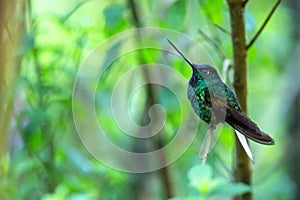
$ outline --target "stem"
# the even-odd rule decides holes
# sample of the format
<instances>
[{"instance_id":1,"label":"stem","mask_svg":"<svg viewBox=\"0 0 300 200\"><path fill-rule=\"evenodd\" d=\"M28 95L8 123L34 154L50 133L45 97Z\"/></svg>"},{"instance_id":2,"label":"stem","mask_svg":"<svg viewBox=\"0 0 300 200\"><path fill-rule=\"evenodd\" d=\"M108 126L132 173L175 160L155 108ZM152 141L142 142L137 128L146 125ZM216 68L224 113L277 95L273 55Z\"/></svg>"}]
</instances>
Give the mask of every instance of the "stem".
<instances>
[{"instance_id":1,"label":"stem","mask_svg":"<svg viewBox=\"0 0 300 200\"><path fill-rule=\"evenodd\" d=\"M253 38L249 43L246 48L248 50L254 43L260 35L261 33L264 29L271 18L272 16L275 12L281 1L282 0L277 0L276 4L275 4L265 20L259 30Z\"/></svg>"},{"instance_id":2,"label":"stem","mask_svg":"<svg viewBox=\"0 0 300 200\"><path fill-rule=\"evenodd\" d=\"M247 61L246 36L244 16L244 0L227 0L229 8L230 14L231 28L233 48L233 53L234 73L234 86L235 90L243 111L247 114ZM251 177L252 173L249 159L237 137L236 138L236 144L237 164L235 174L235 178L237 182L242 182L246 184L251 186ZM240 196L239 196L234 199L242 199L249 200L253 199L252 193L250 192Z\"/></svg>"}]
</instances>

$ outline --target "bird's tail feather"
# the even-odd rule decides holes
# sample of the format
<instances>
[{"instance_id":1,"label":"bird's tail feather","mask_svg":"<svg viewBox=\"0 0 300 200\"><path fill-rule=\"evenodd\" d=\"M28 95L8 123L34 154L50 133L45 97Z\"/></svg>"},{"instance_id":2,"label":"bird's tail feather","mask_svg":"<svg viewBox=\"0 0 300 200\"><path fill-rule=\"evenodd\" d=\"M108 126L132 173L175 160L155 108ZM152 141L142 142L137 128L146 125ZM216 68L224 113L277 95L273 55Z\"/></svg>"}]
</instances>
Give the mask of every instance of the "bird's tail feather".
<instances>
[{"instance_id":1,"label":"bird's tail feather","mask_svg":"<svg viewBox=\"0 0 300 200\"><path fill-rule=\"evenodd\" d=\"M255 123L249 118L244 114L233 109L230 109L226 114L226 122L241 133L245 135L248 138L256 142L266 145L271 145L275 144L274 140L267 134L261 131L258 127L256 123Z\"/></svg>"},{"instance_id":2,"label":"bird's tail feather","mask_svg":"<svg viewBox=\"0 0 300 200\"><path fill-rule=\"evenodd\" d=\"M251 150L245 136L238 131L236 129L235 132L241 144L247 155L254 164L254 158Z\"/></svg>"}]
</instances>

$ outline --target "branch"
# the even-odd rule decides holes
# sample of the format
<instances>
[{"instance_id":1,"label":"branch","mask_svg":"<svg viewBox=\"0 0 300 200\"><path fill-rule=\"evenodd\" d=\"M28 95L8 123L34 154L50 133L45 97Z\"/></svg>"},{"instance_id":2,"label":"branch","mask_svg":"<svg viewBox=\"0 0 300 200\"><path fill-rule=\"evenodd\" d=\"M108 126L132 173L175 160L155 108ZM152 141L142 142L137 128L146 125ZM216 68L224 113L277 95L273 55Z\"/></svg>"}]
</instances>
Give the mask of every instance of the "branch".
<instances>
[{"instance_id":1,"label":"branch","mask_svg":"<svg viewBox=\"0 0 300 200\"><path fill-rule=\"evenodd\" d=\"M247 60L246 37L246 33L245 26L243 0L226 0L229 7L230 17L231 32L233 49L234 83L234 87L236 94L241 106L244 113L247 114ZM250 161L242 146L239 141L238 137L236 135L235 139L236 147L236 161L235 178L236 182L241 182L251 186L251 179L252 173ZM235 197L235 199L252 200L253 196L252 192L248 192L248 193Z\"/></svg>"},{"instance_id":2,"label":"branch","mask_svg":"<svg viewBox=\"0 0 300 200\"><path fill-rule=\"evenodd\" d=\"M272 16L275 12L281 1L282 0L277 0L276 4L275 4L270 12L262 25L259 30L247 46L246 49L248 50L254 43L260 35L263 30L264 29L271 18Z\"/></svg>"}]
</instances>

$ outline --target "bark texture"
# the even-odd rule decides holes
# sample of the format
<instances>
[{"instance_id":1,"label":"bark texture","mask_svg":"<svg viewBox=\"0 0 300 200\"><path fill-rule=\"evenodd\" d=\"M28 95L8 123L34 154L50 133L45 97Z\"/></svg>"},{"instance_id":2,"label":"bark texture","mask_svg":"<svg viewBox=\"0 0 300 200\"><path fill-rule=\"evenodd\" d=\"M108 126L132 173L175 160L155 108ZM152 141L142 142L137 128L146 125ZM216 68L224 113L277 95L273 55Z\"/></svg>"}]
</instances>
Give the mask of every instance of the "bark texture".
<instances>
[{"instance_id":1,"label":"bark texture","mask_svg":"<svg viewBox=\"0 0 300 200\"><path fill-rule=\"evenodd\" d=\"M227 0L230 12L231 31L232 35L233 53L234 77L234 88L239 101L244 113L248 114L247 113L247 49L246 36L244 14L244 10L245 2L242 0ZM242 182L251 186L252 182L251 180L252 172L250 160L246 154L237 137L236 138L236 152L237 160L235 172L235 178L237 182ZM253 199L252 193L250 192L240 196L234 198L237 199L249 200Z\"/></svg>"}]
</instances>

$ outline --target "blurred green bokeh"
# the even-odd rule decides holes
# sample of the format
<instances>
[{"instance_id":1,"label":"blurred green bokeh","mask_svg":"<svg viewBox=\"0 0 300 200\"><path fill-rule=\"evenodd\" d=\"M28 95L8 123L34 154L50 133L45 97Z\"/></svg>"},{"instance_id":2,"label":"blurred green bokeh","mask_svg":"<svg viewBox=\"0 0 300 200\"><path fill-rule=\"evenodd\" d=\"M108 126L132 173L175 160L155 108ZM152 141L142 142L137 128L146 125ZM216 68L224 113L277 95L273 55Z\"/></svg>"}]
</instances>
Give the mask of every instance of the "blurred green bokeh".
<instances>
[{"instance_id":1,"label":"blurred green bokeh","mask_svg":"<svg viewBox=\"0 0 300 200\"><path fill-rule=\"evenodd\" d=\"M132 10L128 1L116 0L81 0L51 1L26 0L24 14L14 14L16 18L21 18L25 20L24 34L17 49L9 49L14 54L21 55L20 70L11 84L5 85L9 94L14 93L11 101L14 105L8 123L9 135L7 152L3 154L0 160L0 199L42 199L47 200L74 199L166 199L170 192L175 199L225 198L251 190L245 185L233 184L235 159L234 140L231 128L225 126L217 144L209 155L207 169L199 169L200 160L198 154L201 143L201 136L197 137L189 149L175 162L163 170L142 174L132 174L117 171L108 167L93 157L81 142L74 124L72 112L72 98L73 86L77 71L81 65L94 49L116 35L135 28ZM297 170L300 166L299 149L299 91L300 39L299 22L300 16L295 8L300 4L295 0L289 0L282 3L248 54L249 74L248 103L249 115L266 132L275 138L276 144L273 148L251 143L255 158L253 166L253 191L255 199L300 199L300 175ZM214 62L218 71L222 73L223 60L215 49L197 32L199 28L218 44L227 58L232 58L231 35L220 30L214 23L229 31L230 27L228 8L225 1L192 0L188 1L178 0L163 1L153 0L134 1L142 26L169 29L185 34L203 47ZM140 64L157 63L168 65L184 76L187 84L191 72L180 59L166 56L165 52L155 49L142 49L121 56L122 43L105 50L104 58L109 59L113 55L119 57L113 63L109 63L101 84L97 85L95 103L98 119L111 140L120 147L129 151L142 152L160 148L159 139L155 138L144 143L125 134L118 126L111 113L109 101L116 82L127 72ZM178 101L172 92L160 86L153 86L156 96L155 102L164 106L167 118L163 132L163 144L170 142L175 135L183 116ZM258 2L249 0L245 15L248 41L252 38L273 6L274 1L269 0ZM149 123L148 109L150 104L146 85L130 97L132 91L128 87L129 112L136 124L145 125ZM208 126L200 121L199 135L204 135ZM154 43L165 48L166 43L148 38L145 42ZM2 40L9 40L8 35L10 26L1 35ZM208 175L203 175L196 170L209 170ZM176 43L180 43L184 46L183 38L178 37ZM23 3L12 1L15 6ZM143 74L136 74L138 78L143 78ZM170 83L175 84L170 76Z\"/></svg>"}]
</instances>

